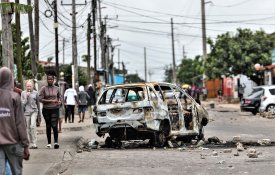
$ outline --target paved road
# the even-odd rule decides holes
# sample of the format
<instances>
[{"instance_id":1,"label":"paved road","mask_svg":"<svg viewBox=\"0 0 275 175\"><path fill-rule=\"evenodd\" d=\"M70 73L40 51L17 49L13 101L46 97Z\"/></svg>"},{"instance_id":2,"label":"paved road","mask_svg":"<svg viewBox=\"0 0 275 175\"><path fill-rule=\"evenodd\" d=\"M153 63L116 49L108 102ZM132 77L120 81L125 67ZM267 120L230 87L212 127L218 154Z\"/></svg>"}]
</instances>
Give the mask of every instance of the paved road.
<instances>
[{"instance_id":1,"label":"paved road","mask_svg":"<svg viewBox=\"0 0 275 175\"><path fill-rule=\"evenodd\" d=\"M25 167L24 174L57 174L57 170L62 171L64 175L91 174L182 174L186 173L191 174L268 174L274 174L275 168L275 147L255 147L260 154L258 158L252 159L247 157L247 150L239 152L239 156L233 156L237 152L235 147L231 148L232 153L224 153L225 148L213 148L208 149L188 148L181 151L177 148L158 149L154 150L151 148L143 149L99 149L89 152L75 153L75 148L72 146L74 141L80 136L89 139L95 139L102 142L102 138L98 138L95 134L93 128L86 125L83 131L73 131L69 129L61 134L61 149L57 150L49 150L42 148L46 143L45 134L38 136L45 141L40 141L41 149L36 150L32 150L32 159L24 164ZM240 113L238 105L216 105L216 109L208 109L211 121L205 129L205 138L216 136L223 140L232 140L233 136L240 136L244 140L257 142L258 139L263 139L268 138L275 142L274 128L275 124L275 120L267 119L247 113ZM63 154L67 151L70 151L72 157ZM213 156L213 151L217 152L219 156ZM63 163L59 163L63 160Z\"/></svg>"}]
</instances>

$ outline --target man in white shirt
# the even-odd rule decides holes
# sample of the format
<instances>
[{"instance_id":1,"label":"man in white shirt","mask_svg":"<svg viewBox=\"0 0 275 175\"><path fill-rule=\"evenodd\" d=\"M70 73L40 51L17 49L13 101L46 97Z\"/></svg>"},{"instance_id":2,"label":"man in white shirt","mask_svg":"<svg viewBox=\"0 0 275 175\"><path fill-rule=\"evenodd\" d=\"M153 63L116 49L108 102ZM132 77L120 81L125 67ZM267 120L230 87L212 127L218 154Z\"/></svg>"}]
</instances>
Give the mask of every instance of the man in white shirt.
<instances>
[{"instance_id":1,"label":"man in white shirt","mask_svg":"<svg viewBox=\"0 0 275 175\"><path fill-rule=\"evenodd\" d=\"M71 87L71 85L69 85L69 88L65 91L64 96L65 108L66 112L65 117L65 123L67 123L67 118L69 121L69 123L74 123L74 111L75 105L76 105L78 101L77 98L77 94L76 90Z\"/></svg>"}]
</instances>

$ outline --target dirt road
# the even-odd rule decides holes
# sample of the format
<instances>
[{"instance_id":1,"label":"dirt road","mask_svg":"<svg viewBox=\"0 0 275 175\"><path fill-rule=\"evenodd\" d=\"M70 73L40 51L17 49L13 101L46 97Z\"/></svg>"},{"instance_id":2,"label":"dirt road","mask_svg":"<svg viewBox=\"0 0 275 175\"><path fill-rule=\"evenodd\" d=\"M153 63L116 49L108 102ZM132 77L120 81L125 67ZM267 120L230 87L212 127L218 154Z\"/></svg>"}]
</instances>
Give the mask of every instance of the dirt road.
<instances>
[{"instance_id":1,"label":"dirt road","mask_svg":"<svg viewBox=\"0 0 275 175\"><path fill-rule=\"evenodd\" d=\"M221 146L219 147L203 145L202 147L194 148L189 146L178 148L159 148L155 149L151 148L121 149L110 149L104 148L93 150L90 152L83 152L76 155L66 172L64 172L65 175L86 174L186 174L239 174L274 174L275 168L275 146L254 147L249 146L243 151L238 152L235 146L230 148ZM275 120L266 119L255 116L249 113L241 113L238 108L226 108L218 105L217 108L209 110L211 121L205 129L205 138L216 136L224 141L232 140L233 136L240 136L243 141L252 141L256 143L259 139L270 139L275 142ZM258 158L248 158L247 153L250 148L255 148L257 152ZM93 129L90 129L85 132L93 132Z\"/></svg>"}]
</instances>

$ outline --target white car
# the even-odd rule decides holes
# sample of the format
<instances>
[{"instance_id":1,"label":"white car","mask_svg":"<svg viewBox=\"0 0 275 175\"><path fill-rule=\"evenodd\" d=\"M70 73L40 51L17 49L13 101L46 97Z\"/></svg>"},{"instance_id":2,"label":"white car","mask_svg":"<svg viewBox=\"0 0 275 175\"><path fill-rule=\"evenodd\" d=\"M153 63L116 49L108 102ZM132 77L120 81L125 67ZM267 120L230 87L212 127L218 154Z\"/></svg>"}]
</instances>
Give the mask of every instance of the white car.
<instances>
[{"instance_id":1,"label":"white car","mask_svg":"<svg viewBox=\"0 0 275 175\"><path fill-rule=\"evenodd\" d=\"M263 111L270 112L274 113L275 111L275 85L271 85L269 86L260 86L252 88L254 89L258 89L263 91L262 94L261 99L261 103L259 108L259 112L265 112Z\"/></svg>"},{"instance_id":2,"label":"white car","mask_svg":"<svg viewBox=\"0 0 275 175\"><path fill-rule=\"evenodd\" d=\"M108 133L110 139L106 139L106 145L116 144L120 145L121 140L141 140L150 139L150 141L153 145L162 147L170 137L175 136L179 139L188 142L195 138L202 139L204 135L203 127L207 125L208 121L208 115L207 111L185 92L177 86L169 83L160 83L156 82L152 83L140 83L132 84L116 85L106 88L100 96L94 109L96 115L92 118L96 129L96 134L101 137Z\"/></svg>"}]
</instances>

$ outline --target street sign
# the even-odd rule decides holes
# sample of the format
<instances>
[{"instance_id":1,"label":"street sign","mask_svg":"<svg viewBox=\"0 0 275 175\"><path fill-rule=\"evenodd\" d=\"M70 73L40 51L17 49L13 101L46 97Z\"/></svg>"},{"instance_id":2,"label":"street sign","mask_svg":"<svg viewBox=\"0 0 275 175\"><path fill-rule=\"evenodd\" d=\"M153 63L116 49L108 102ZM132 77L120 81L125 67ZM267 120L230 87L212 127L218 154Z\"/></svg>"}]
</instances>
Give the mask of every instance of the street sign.
<instances>
[{"instance_id":1,"label":"street sign","mask_svg":"<svg viewBox=\"0 0 275 175\"><path fill-rule=\"evenodd\" d=\"M271 55L272 60L272 64L275 64L275 50L272 50Z\"/></svg>"}]
</instances>

